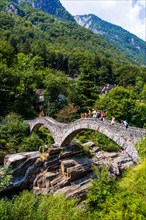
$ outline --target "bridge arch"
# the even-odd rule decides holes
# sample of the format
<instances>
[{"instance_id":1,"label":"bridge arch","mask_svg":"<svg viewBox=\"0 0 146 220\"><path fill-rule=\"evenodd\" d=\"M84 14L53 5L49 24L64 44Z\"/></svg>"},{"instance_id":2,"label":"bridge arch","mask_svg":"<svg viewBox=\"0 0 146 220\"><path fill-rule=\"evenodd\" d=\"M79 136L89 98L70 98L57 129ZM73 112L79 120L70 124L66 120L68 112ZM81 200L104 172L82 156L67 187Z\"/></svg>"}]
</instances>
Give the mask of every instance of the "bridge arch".
<instances>
[{"instance_id":1,"label":"bridge arch","mask_svg":"<svg viewBox=\"0 0 146 220\"><path fill-rule=\"evenodd\" d=\"M104 122L104 123L99 121L94 123L93 119L91 124L90 122L89 124L89 120L82 122L82 124L78 123L78 124L76 123L77 121L75 123L71 123L72 127L71 125L69 129L69 127L65 130L67 130L64 135L63 134L61 146L64 146L69 144L73 139L76 135L85 130L91 130L99 132L104 135L111 139L112 140L120 146L120 147L125 148L128 140L130 141L129 134L129 132L127 135L127 131L124 128L122 129L116 126L111 126L109 122ZM117 134L120 132L120 135ZM121 131L118 130L120 129ZM79 120L78 121L79 123Z\"/></svg>"},{"instance_id":2,"label":"bridge arch","mask_svg":"<svg viewBox=\"0 0 146 220\"><path fill-rule=\"evenodd\" d=\"M83 128L81 129L77 129L73 131L70 133L66 134L63 138L61 145L61 146L65 146L69 144L76 136L76 135L85 130L87 130L87 128Z\"/></svg>"},{"instance_id":3,"label":"bridge arch","mask_svg":"<svg viewBox=\"0 0 146 220\"><path fill-rule=\"evenodd\" d=\"M32 120L26 121L29 125L30 127L30 132L36 131L35 132L42 126L47 129L48 129L52 136L54 140L55 143L56 141L56 136L55 132L56 130L55 126L54 121L53 119L50 120L46 117L47 118L43 117L39 117L41 118L36 118Z\"/></svg>"},{"instance_id":4,"label":"bridge arch","mask_svg":"<svg viewBox=\"0 0 146 220\"><path fill-rule=\"evenodd\" d=\"M41 126L44 126L43 123L39 123L35 125L34 126L31 131L31 132L35 131L34 132L38 131Z\"/></svg>"}]
</instances>

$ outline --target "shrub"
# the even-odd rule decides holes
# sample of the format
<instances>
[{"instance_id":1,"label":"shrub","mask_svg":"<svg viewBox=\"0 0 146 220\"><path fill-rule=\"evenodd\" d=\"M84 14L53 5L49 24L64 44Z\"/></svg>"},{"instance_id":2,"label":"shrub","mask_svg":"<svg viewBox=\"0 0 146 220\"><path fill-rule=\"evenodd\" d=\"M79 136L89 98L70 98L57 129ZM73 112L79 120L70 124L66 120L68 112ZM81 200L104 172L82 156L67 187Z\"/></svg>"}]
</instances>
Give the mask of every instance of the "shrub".
<instances>
[{"instance_id":1,"label":"shrub","mask_svg":"<svg viewBox=\"0 0 146 220\"><path fill-rule=\"evenodd\" d=\"M0 125L0 139L2 140L1 145L2 147L5 143L5 151L9 153L14 153L19 151L19 147L24 137L28 135L29 133L29 131L28 124L27 124L23 121L21 117L14 113L11 113L1 120Z\"/></svg>"},{"instance_id":2,"label":"shrub","mask_svg":"<svg viewBox=\"0 0 146 220\"><path fill-rule=\"evenodd\" d=\"M114 178L109 176L109 172L107 167L103 167L102 169L96 168L94 167L95 172L97 177L96 179L92 180L92 186L91 186L87 195L87 204L88 208L90 211L97 210L99 211L102 210L103 205L107 198L107 197L112 196L113 191L114 193L115 184L115 180Z\"/></svg>"},{"instance_id":3,"label":"shrub","mask_svg":"<svg viewBox=\"0 0 146 220\"><path fill-rule=\"evenodd\" d=\"M0 219L3 220L33 220L31 219L40 220L63 220L75 220L77 219L82 220L87 219L87 215L84 211L84 210L78 207L77 206L77 200L73 199L66 199L65 196L61 195L54 196L46 195L40 196L42 195L35 195L30 192L26 191L23 191L19 196L15 196L12 200L5 199L1 199L0 202Z\"/></svg>"}]
</instances>

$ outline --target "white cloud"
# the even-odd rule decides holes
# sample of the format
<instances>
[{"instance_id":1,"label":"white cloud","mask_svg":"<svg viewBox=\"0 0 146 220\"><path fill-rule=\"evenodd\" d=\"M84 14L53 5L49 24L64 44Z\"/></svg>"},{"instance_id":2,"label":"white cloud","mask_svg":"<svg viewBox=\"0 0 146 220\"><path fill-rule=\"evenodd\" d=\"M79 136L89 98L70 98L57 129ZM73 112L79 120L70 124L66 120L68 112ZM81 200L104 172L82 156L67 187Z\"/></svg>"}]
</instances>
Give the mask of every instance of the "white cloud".
<instances>
[{"instance_id":1,"label":"white cloud","mask_svg":"<svg viewBox=\"0 0 146 220\"><path fill-rule=\"evenodd\" d=\"M136 35L142 39L146 41L146 37L145 32L146 32L145 28L146 24L146 15L144 19L144 15L142 20L141 18L140 20L140 13L141 9L146 7L146 0L119 0L71 0L60 0L63 6L73 15L94 14L103 19L107 21L120 26L132 33ZM133 1L136 3L132 4Z\"/></svg>"}]
</instances>

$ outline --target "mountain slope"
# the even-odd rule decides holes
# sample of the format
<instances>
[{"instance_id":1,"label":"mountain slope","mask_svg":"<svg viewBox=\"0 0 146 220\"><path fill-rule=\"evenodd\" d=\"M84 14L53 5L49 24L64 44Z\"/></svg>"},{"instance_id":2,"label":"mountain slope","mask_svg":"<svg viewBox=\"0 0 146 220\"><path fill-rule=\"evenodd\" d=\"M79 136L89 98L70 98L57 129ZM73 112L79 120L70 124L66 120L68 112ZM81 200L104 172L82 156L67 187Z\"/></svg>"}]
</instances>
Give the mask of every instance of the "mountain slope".
<instances>
[{"instance_id":1,"label":"mountain slope","mask_svg":"<svg viewBox=\"0 0 146 220\"><path fill-rule=\"evenodd\" d=\"M103 39L104 39L108 42L113 45L117 48L123 53L132 61L136 63L142 65L140 64L146 65L146 42L145 42L134 35L132 34L120 27L107 22L92 14L87 14L89 15L79 15L75 16L75 21L76 19L77 23L93 31L94 33L102 35Z\"/></svg>"},{"instance_id":2,"label":"mountain slope","mask_svg":"<svg viewBox=\"0 0 146 220\"><path fill-rule=\"evenodd\" d=\"M17 49L17 51L23 51L24 44L29 44L32 49L35 40L41 40L41 45L44 41L44 43L53 49L51 50L57 50L63 53L71 54L73 52L77 50L98 54L98 56L102 57L106 60L110 59L112 63L113 62L120 64L124 64L131 62L118 50L105 41L99 36L84 28L80 26L75 22L67 22L41 11L36 8L32 7L29 5L20 5L9 3L12 1L3 1L3 5L1 7L3 11L6 11L7 15L3 14L1 22L2 31L1 38L6 40L7 31L4 31L9 21L11 24L13 20L13 25L9 25L9 32L11 32L10 37L15 33L15 38L17 38L17 42L16 47L19 47L22 43L21 49ZM27 34L25 28L21 30L23 23L27 22L27 21L31 22L31 29L28 28L30 32L32 31L33 38L32 39L31 34ZM18 10L9 11L9 5L13 5ZM22 15L15 13L18 11L22 11ZM12 17L8 15L12 13ZM6 21L5 15L8 19ZM26 49L30 47L28 47L28 45Z\"/></svg>"},{"instance_id":3,"label":"mountain slope","mask_svg":"<svg viewBox=\"0 0 146 220\"><path fill-rule=\"evenodd\" d=\"M113 46L103 40L102 37L83 27L74 22L68 22L42 11L37 8L32 7L28 4L21 6L6 0L1 0L0 5L1 12L0 21L0 27L1 31L0 40L0 74L1 86L0 91L1 101L1 114L4 115L10 112L16 112L26 118L31 118L38 115L39 110L37 89L45 91L46 101L44 106L46 114L54 117L59 110L65 105L69 103L73 103L81 108L81 112L85 112L89 107L92 108L98 98L98 94L103 85L110 84L129 86L141 85L145 82L146 76L144 67L140 67L132 64L128 59ZM66 98L65 103L58 95L63 94ZM68 81L68 76L75 80ZM139 76L140 81L136 81Z\"/></svg>"},{"instance_id":4,"label":"mountain slope","mask_svg":"<svg viewBox=\"0 0 146 220\"><path fill-rule=\"evenodd\" d=\"M12 0L16 3L21 3L19 4L28 3L33 7L35 7L41 9L43 11L56 16L65 20L71 21L75 21L74 17L67 11L66 10L62 5L59 0Z\"/></svg>"}]
</instances>

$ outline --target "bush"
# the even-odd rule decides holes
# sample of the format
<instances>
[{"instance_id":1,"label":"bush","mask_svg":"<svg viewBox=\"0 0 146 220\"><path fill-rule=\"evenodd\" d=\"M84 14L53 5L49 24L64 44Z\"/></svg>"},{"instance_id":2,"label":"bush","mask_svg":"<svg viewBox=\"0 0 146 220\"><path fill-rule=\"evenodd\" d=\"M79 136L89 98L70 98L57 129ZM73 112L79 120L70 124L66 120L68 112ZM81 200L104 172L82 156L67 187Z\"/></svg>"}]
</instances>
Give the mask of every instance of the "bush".
<instances>
[{"instance_id":1,"label":"bush","mask_svg":"<svg viewBox=\"0 0 146 220\"><path fill-rule=\"evenodd\" d=\"M28 124L25 123L21 117L14 113L11 113L1 120L0 125L0 135L1 145L1 149L4 148L4 150L8 153L14 153L19 151L19 146L20 146L23 139L25 137L29 134L29 129Z\"/></svg>"},{"instance_id":2,"label":"bush","mask_svg":"<svg viewBox=\"0 0 146 220\"><path fill-rule=\"evenodd\" d=\"M87 204L88 208L90 211L97 210L99 211L102 210L104 202L106 201L107 197L112 196L112 195L114 191L115 185L115 180L114 178L109 176L109 172L107 167L102 167L104 168L100 169L94 167L95 172L97 177L96 179L92 180L92 186L91 186L87 195Z\"/></svg>"},{"instance_id":3,"label":"bush","mask_svg":"<svg viewBox=\"0 0 146 220\"><path fill-rule=\"evenodd\" d=\"M77 201L73 199L66 199L63 195L60 195L56 196L45 196L43 197L39 206L37 210L37 218L35 219L48 220L54 220L52 219L59 220L74 220L78 219L83 220L87 218L87 216L85 212L77 207Z\"/></svg>"},{"instance_id":4,"label":"bush","mask_svg":"<svg viewBox=\"0 0 146 220\"><path fill-rule=\"evenodd\" d=\"M142 160L145 160L146 156L146 138L144 139L138 143L136 147L140 156Z\"/></svg>"},{"instance_id":5,"label":"bush","mask_svg":"<svg viewBox=\"0 0 146 220\"><path fill-rule=\"evenodd\" d=\"M15 196L12 200L4 199L0 200L0 219L5 220L33 220L31 219L40 220L55 220L77 220L75 219L83 220L87 218L87 216L83 209L77 207L77 201L73 199L67 199L62 195L54 196L46 195L40 196L42 195L35 195L30 192L26 191L23 191L19 196Z\"/></svg>"},{"instance_id":6,"label":"bush","mask_svg":"<svg viewBox=\"0 0 146 220\"><path fill-rule=\"evenodd\" d=\"M38 151L40 146L42 146L44 144L43 140L41 140L37 134L33 133L28 137L26 137L23 139L21 147L19 149L20 153L22 151L24 152L27 151L25 152L30 151Z\"/></svg>"}]
</instances>

